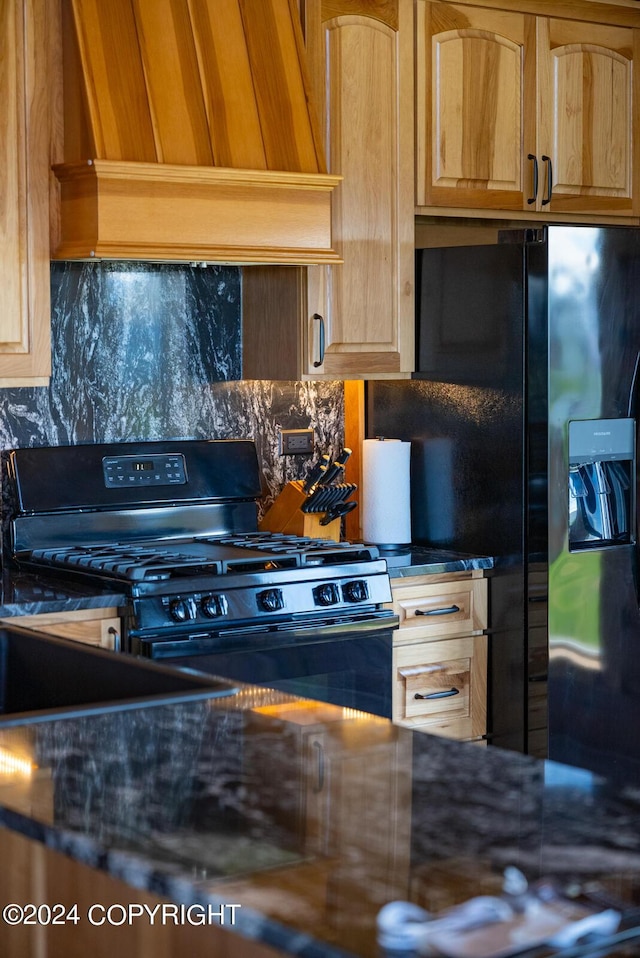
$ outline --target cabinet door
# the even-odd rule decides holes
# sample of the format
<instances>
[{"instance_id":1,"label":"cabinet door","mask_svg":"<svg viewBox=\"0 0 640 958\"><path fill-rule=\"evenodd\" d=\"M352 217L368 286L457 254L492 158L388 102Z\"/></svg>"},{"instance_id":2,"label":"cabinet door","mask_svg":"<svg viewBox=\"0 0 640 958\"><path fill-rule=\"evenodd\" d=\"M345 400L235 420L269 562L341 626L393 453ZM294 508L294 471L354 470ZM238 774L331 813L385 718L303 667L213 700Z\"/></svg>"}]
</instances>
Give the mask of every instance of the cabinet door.
<instances>
[{"instance_id":1,"label":"cabinet door","mask_svg":"<svg viewBox=\"0 0 640 958\"><path fill-rule=\"evenodd\" d=\"M49 18L55 6L39 0L28 3L6 0L0 7L0 93L3 106L0 115L0 386L45 384L50 373L49 202L49 135L50 129L48 100L51 82L47 52L51 38Z\"/></svg>"},{"instance_id":2,"label":"cabinet door","mask_svg":"<svg viewBox=\"0 0 640 958\"><path fill-rule=\"evenodd\" d=\"M336 378L408 373L413 369L414 311L413 184L413 20L411 0L308 0L306 7L306 37L315 92L321 108L329 172L344 176L332 199L333 244L343 261L342 266L308 268L308 313L305 334L306 374Z\"/></svg>"},{"instance_id":3,"label":"cabinet door","mask_svg":"<svg viewBox=\"0 0 640 958\"><path fill-rule=\"evenodd\" d=\"M637 73L640 30L571 21L539 18L537 24L539 76L538 111L538 152L545 168L539 208L555 212L571 212L631 215L639 212L638 189L640 166L633 170L632 157L633 134L640 129L640 79ZM552 173L552 189L548 180Z\"/></svg>"},{"instance_id":4,"label":"cabinet door","mask_svg":"<svg viewBox=\"0 0 640 958\"><path fill-rule=\"evenodd\" d=\"M535 18L520 13L417 0L416 89L417 173L416 200L418 205L520 210L529 208L534 200L533 159L528 159L524 143L534 144L535 104L535 85L533 47L535 40Z\"/></svg>"}]
</instances>

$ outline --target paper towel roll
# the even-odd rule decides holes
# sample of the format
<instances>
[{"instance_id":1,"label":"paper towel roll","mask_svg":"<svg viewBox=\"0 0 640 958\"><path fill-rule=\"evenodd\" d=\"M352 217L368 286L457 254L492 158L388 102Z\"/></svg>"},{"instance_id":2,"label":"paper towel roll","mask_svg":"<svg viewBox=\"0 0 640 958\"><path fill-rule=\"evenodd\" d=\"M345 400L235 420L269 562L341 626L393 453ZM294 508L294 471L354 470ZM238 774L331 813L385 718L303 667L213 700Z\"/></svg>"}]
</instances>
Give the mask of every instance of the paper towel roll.
<instances>
[{"instance_id":1,"label":"paper towel roll","mask_svg":"<svg viewBox=\"0 0 640 958\"><path fill-rule=\"evenodd\" d=\"M411 540L410 483L410 457L411 443L393 439L375 439L363 441L363 478L361 500L362 529L365 542L376 544L383 548L409 544Z\"/></svg>"}]
</instances>

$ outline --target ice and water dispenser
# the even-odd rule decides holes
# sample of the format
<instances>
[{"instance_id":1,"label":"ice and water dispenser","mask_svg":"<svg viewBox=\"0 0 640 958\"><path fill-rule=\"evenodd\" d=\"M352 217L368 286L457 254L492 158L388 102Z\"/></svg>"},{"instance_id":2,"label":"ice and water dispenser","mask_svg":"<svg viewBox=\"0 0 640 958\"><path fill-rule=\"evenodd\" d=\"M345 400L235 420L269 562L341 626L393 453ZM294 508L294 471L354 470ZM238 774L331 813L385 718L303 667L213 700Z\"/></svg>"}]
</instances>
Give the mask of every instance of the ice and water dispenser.
<instances>
[{"instance_id":1,"label":"ice and water dispenser","mask_svg":"<svg viewBox=\"0 0 640 958\"><path fill-rule=\"evenodd\" d=\"M628 544L635 541L635 420L630 418L574 421L569 422L569 551L576 551Z\"/></svg>"}]
</instances>

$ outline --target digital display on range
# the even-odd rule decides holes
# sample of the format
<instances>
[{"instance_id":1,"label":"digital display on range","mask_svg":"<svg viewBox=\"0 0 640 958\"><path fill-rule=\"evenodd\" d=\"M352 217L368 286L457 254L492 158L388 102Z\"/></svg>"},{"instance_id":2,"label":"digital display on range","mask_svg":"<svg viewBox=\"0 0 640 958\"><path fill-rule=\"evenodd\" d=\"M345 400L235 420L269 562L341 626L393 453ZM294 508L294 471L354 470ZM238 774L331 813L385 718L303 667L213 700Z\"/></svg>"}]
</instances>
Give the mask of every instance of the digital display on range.
<instances>
[{"instance_id":1,"label":"digital display on range","mask_svg":"<svg viewBox=\"0 0 640 958\"><path fill-rule=\"evenodd\" d=\"M187 484L187 477L184 455L168 454L147 458L126 456L108 457L103 458L103 474L106 488L121 488L125 486L163 486Z\"/></svg>"}]
</instances>

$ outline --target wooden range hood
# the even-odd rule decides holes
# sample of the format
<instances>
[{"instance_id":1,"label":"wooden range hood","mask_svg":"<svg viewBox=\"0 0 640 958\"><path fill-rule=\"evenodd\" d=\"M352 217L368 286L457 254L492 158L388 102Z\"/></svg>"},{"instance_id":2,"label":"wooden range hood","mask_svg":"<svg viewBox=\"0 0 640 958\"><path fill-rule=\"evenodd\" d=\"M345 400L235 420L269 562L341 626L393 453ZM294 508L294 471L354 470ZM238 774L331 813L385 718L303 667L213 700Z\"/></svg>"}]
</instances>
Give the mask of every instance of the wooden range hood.
<instances>
[{"instance_id":1,"label":"wooden range hood","mask_svg":"<svg viewBox=\"0 0 640 958\"><path fill-rule=\"evenodd\" d=\"M319 128L310 104L304 45L295 0L63 0L64 162L52 167L60 185L60 240L52 256L56 259L98 258L173 261L306 264L341 262L331 246L330 196L341 177L327 175Z\"/></svg>"}]
</instances>

